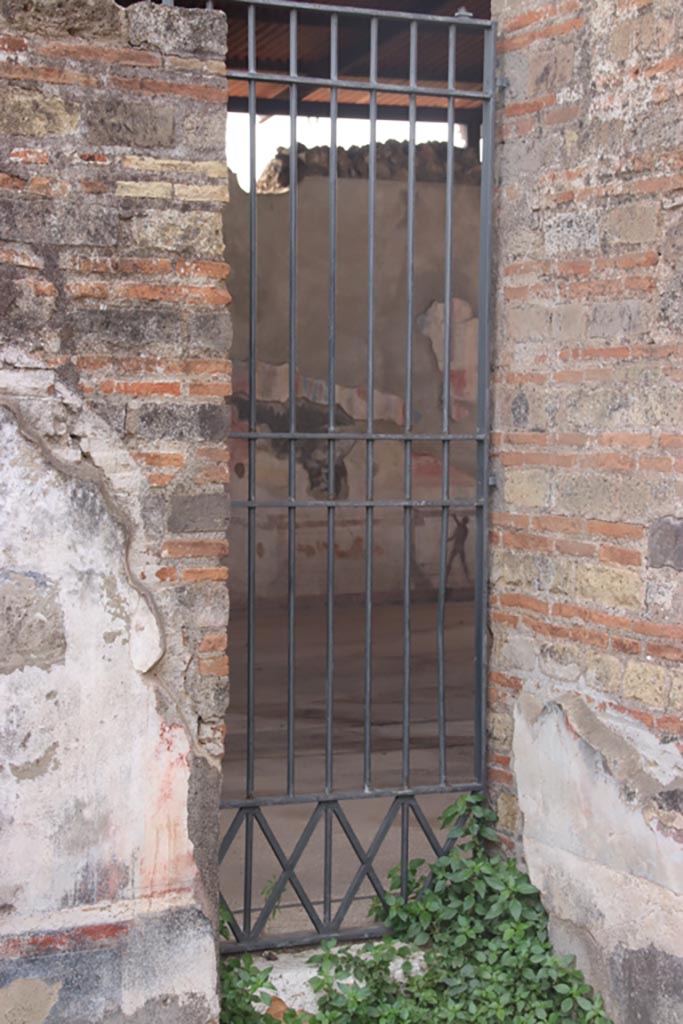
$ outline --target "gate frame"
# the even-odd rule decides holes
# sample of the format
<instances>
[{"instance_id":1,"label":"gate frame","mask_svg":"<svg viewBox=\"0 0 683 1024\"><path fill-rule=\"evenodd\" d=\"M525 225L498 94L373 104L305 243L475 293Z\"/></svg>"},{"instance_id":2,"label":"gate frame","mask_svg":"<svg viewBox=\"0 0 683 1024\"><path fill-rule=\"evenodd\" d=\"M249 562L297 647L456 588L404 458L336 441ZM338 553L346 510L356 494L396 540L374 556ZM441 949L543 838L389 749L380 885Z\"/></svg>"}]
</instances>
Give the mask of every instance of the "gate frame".
<instances>
[{"instance_id":1,"label":"gate frame","mask_svg":"<svg viewBox=\"0 0 683 1024\"><path fill-rule=\"evenodd\" d=\"M462 11L451 17L283 0L231 0L247 10L248 69L228 69L228 80L246 82L250 159L249 228L249 430L229 433L228 438L248 441L248 499L232 505L246 507L248 519L247 668L247 762L245 798L221 801L220 808L237 812L220 843L219 866L244 825L245 857L243 922L240 926L221 895L235 941L222 947L229 953L315 944L326 938L364 940L384 933L381 926L342 931L343 921L361 884L367 877L382 903L386 891L371 865L393 821L401 815L401 888L407 890L409 817L412 813L437 857L446 852L416 800L422 794L473 792L486 790L486 688L488 669L487 607L489 489L495 484L489 473L491 269L495 100L495 20L476 19ZM337 118L352 115L338 101L339 89L370 93L367 110L370 126L368 197L368 404L366 432L339 434L335 427L335 384L337 161L329 160L330 242L328 425L324 434L296 431L296 264L298 188L297 161L297 117L313 113L299 98L299 88L328 88L329 104L315 104L317 116L330 116L330 156L336 149ZM481 153L477 408L476 433L458 434L450 432L450 375L443 371L443 430L436 435L412 432L412 393L413 279L417 98L440 96L448 102L447 189L444 330L444 367L450 366L453 247L452 236L455 99L481 100ZM289 430L282 432L259 432L256 422L256 325L257 319L256 114L285 111L257 97L258 83L279 83L289 91L290 144L289 317ZM373 391L376 150L378 95L393 93L407 95L409 128L406 337L406 413L403 433L379 434L373 430ZM288 509L288 627L287 796L255 797L254 793L255 666L254 661L256 510L262 508ZM325 787L321 793L297 793L294 774L296 541L296 509L327 508L327 653ZM403 676L402 786L383 790L372 789L370 719L372 636L372 550L373 508L399 507L404 509ZM334 582L335 508L362 507L366 512L365 654L364 790L336 793L333 782ZM410 787L410 528L413 508L441 508L440 576L437 632L438 662L439 785ZM444 645L448 516L450 508L476 509L474 664L475 668L474 781L450 784L446 780ZM256 12L270 9L289 11L289 73L256 70ZM289 498L281 501L258 501L255 488L256 440L288 441ZM323 14L330 19L330 75L326 78L298 74L298 14ZM295 495L295 445L300 439L328 442L328 500L298 501ZM367 442L366 500L336 500L334 493L335 442L341 436ZM408 84L385 83L377 78L379 24L384 21L409 23L410 63ZM338 18L359 17L368 21L370 44L368 81L340 77L338 66ZM396 440L404 443L405 495L402 500L380 501L373 498L373 441ZM448 83L443 87L417 85L418 25L441 24L448 30ZM411 453L413 440L442 441L442 499L418 501L411 496ZM296 875L296 866L321 817L325 825L323 915L321 919ZM332 826L336 818L359 860L358 869L336 913L332 916L331 870ZM260 809L267 806L311 803L316 805L290 856L286 855ZM476 496L473 502L449 498L449 444L465 440L476 442ZM252 925L253 843L257 826L280 864L281 874ZM483 79L481 90L456 89L456 30L483 33ZM370 846L364 850L341 806L343 800L394 797ZM266 937L262 933L290 883L315 929L311 933Z\"/></svg>"}]
</instances>

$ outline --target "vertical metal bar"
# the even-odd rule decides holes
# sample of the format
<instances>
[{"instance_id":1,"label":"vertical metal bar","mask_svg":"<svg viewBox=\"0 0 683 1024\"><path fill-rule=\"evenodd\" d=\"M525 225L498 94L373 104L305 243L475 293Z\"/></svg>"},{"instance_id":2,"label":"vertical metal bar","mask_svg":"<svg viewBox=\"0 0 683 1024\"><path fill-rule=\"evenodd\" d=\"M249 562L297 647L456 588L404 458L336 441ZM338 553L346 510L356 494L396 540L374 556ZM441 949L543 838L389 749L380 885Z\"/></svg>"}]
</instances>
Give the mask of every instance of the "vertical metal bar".
<instances>
[{"instance_id":1,"label":"vertical metal bar","mask_svg":"<svg viewBox=\"0 0 683 1024\"><path fill-rule=\"evenodd\" d=\"M324 856L323 893L323 926L325 930L329 930L332 916L332 875L333 845L332 840L333 818L331 803L327 802L324 809Z\"/></svg>"},{"instance_id":2,"label":"vertical metal bar","mask_svg":"<svg viewBox=\"0 0 683 1024\"><path fill-rule=\"evenodd\" d=\"M296 321L297 313L296 294L298 153L297 140L297 118L298 88L295 83L289 86L290 100L289 225L289 430L292 436L296 430ZM291 796L295 791L295 686L296 656L295 641L296 587L296 508L291 506L288 510L288 626L287 705L287 793ZM296 441L291 436L288 447L288 495L291 502L296 500ZM294 8L290 13L290 76L297 76L297 12Z\"/></svg>"},{"instance_id":3,"label":"vertical metal bar","mask_svg":"<svg viewBox=\"0 0 683 1024\"><path fill-rule=\"evenodd\" d=\"M368 185L368 330L367 353L367 434L372 435L374 431L374 323L375 255L376 175L376 145L377 93L372 91L370 99L370 131ZM364 760L363 783L365 791L371 788L372 727L372 650L373 604L372 596L373 580L374 509L369 505L366 509L365 619L364 714ZM378 70L378 18L371 18L370 29L370 83L376 83ZM366 446L366 499L372 502L374 494L374 442L370 437Z\"/></svg>"},{"instance_id":4,"label":"vertical metal bar","mask_svg":"<svg viewBox=\"0 0 683 1024\"><path fill-rule=\"evenodd\" d=\"M243 899L243 931L248 938L251 929L252 895L253 881L253 840L254 836L253 821L253 809L247 809L245 819L245 865Z\"/></svg>"},{"instance_id":5,"label":"vertical metal bar","mask_svg":"<svg viewBox=\"0 0 683 1024\"><path fill-rule=\"evenodd\" d=\"M412 442L408 438L404 442L404 456L405 498L403 531L404 553L403 580L403 636L404 652L402 746L402 787L407 788L409 784L410 764L411 608L410 604L411 574L412 477ZM415 178L416 96L411 91L409 102L408 194L407 199L407 261L406 342L405 430L408 435L412 430L412 410L413 312L415 200ZM417 60L418 26L416 21L410 21L410 61L409 80L411 89L417 84Z\"/></svg>"},{"instance_id":6,"label":"vertical metal bar","mask_svg":"<svg viewBox=\"0 0 683 1024\"><path fill-rule=\"evenodd\" d=\"M256 462L255 439L251 436L248 443L248 493L250 504L248 513L247 657L247 751L246 796L252 799L254 790L255 732L255 611L256 561L256 510L254 506L256 495ZM250 433L256 430L256 343L257 301L257 233L256 210L256 83L250 80L248 92L249 121L250 181L249 214L249 426ZM250 71L256 71L256 8L251 4L248 9L248 66Z\"/></svg>"},{"instance_id":7,"label":"vertical metal bar","mask_svg":"<svg viewBox=\"0 0 683 1024\"><path fill-rule=\"evenodd\" d=\"M444 312L444 361L442 403L442 429L444 434L449 433L450 421L451 312L453 238L454 104L450 100L448 110L446 185L446 208ZM442 786L446 780L446 713L445 690L445 652L444 648L447 548L449 521L449 509L445 504L441 511L441 536L440 541L437 640L437 696L439 781ZM450 445L448 439L442 442L442 498L445 502L449 498L450 480ZM454 88L455 80L456 28L451 24L448 31L448 89Z\"/></svg>"},{"instance_id":8,"label":"vertical metal bar","mask_svg":"<svg viewBox=\"0 0 683 1024\"><path fill-rule=\"evenodd\" d=\"M495 22L484 30L484 63L483 86L492 99L483 101L482 138L483 142L480 207L479 303L477 431L484 439L477 442L477 497L483 502L477 510L476 573L475 677L476 681L475 716L475 778L484 787L486 780L486 721L487 705L486 696L488 661L487 634L488 509L489 505L489 394L491 231L492 227L495 71Z\"/></svg>"},{"instance_id":9,"label":"vertical metal bar","mask_svg":"<svg viewBox=\"0 0 683 1024\"><path fill-rule=\"evenodd\" d=\"M331 502L335 497L335 388L336 374L335 363L336 331L336 243L337 221L337 123L338 89L331 84L330 93L329 207L329 329L328 352L328 430L330 437L328 444L328 497ZM327 655L325 757L325 793L330 794L333 784L333 730L334 650L334 604L335 508L331 504L327 510ZM330 18L330 79L333 84L338 78L338 15L332 14Z\"/></svg>"},{"instance_id":10,"label":"vertical metal bar","mask_svg":"<svg viewBox=\"0 0 683 1024\"><path fill-rule=\"evenodd\" d=\"M401 894L404 900L408 895L408 875L409 853L409 816L410 810L408 801L402 798L401 804Z\"/></svg>"}]
</instances>

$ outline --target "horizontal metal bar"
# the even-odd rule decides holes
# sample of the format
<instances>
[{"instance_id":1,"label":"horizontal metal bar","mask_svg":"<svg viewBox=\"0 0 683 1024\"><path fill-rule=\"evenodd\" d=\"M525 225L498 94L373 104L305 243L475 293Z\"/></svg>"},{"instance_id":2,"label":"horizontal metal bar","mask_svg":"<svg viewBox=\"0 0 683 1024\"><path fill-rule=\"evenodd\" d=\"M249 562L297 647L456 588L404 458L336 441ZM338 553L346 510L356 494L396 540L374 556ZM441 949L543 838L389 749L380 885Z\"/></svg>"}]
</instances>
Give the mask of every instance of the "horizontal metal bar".
<instances>
[{"instance_id":1,"label":"horizontal metal bar","mask_svg":"<svg viewBox=\"0 0 683 1024\"><path fill-rule=\"evenodd\" d=\"M367 121L370 115L370 106L365 104L337 103L337 113L339 118ZM258 113L264 115L280 114L284 116L289 116L289 101L257 97L256 104ZM478 129L482 119L481 106L473 107L456 107L453 116L454 123L476 127ZM417 122L448 123L448 107L421 106L417 107ZM297 113L302 116L329 117L329 104L325 102L299 100L297 107ZM381 120L392 120L405 121L407 116L405 107L378 102L377 109ZM229 95L228 108L231 112L247 112L249 108L247 97Z\"/></svg>"},{"instance_id":2,"label":"horizontal metal bar","mask_svg":"<svg viewBox=\"0 0 683 1024\"><path fill-rule=\"evenodd\" d=\"M331 437L341 440L368 441L395 441L404 442L409 440L414 442L427 441L475 441L482 442L487 439L487 435L472 433L466 434L444 433L383 433L347 432L342 430L319 432L293 432L289 431L275 432L235 431L227 433L224 437L229 440L310 440L329 441Z\"/></svg>"},{"instance_id":3,"label":"horizontal metal bar","mask_svg":"<svg viewBox=\"0 0 683 1024\"><path fill-rule=\"evenodd\" d=\"M220 947L221 955L236 955L246 952L280 949L286 948L291 949L307 946L320 945L321 940L327 937L334 937L344 942L359 942L380 937L387 934L387 928L380 926L376 926L363 929L352 929L339 931L333 927L316 934L304 933L265 937L255 941L249 941L242 943L229 943L221 940Z\"/></svg>"},{"instance_id":4,"label":"horizontal metal bar","mask_svg":"<svg viewBox=\"0 0 683 1024\"><path fill-rule=\"evenodd\" d=\"M408 790L382 789L362 791L335 792L328 795L322 794L298 794L293 797L285 795L250 799L222 801L219 806L221 810L266 806L336 802L355 799L369 799L393 797L410 798L417 795L440 794L463 792L478 792L482 788L477 781L440 785L414 787Z\"/></svg>"},{"instance_id":5,"label":"horizontal metal bar","mask_svg":"<svg viewBox=\"0 0 683 1024\"><path fill-rule=\"evenodd\" d=\"M301 501L284 499L279 501L273 500L244 500L231 502L231 508L265 509L316 508L416 508L420 509L431 508L454 508L473 509L483 506L483 499L429 499L405 498L393 500L321 500Z\"/></svg>"},{"instance_id":6,"label":"horizontal metal bar","mask_svg":"<svg viewBox=\"0 0 683 1024\"><path fill-rule=\"evenodd\" d=\"M488 92L433 86L404 85L381 82L374 83L366 80L318 77L262 71L247 71L228 68L228 78L251 82L278 83L284 86L295 85L307 87L343 89L351 91L375 93L398 94L414 97L423 96L450 99L478 100L482 101L489 100L492 95Z\"/></svg>"},{"instance_id":7,"label":"horizontal metal bar","mask_svg":"<svg viewBox=\"0 0 683 1024\"><path fill-rule=\"evenodd\" d=\"M456 24L464 28L489 28L494 24L491 20L476 19L466 14L458 14L447 16L366 8L338 6L318 3L294 2L287 0L231 0L232 3L264 9L277 8L322 14L338 14L348 16L376 17L387 21L413 21L432 24Z\"/></svg>"}]
</instances>

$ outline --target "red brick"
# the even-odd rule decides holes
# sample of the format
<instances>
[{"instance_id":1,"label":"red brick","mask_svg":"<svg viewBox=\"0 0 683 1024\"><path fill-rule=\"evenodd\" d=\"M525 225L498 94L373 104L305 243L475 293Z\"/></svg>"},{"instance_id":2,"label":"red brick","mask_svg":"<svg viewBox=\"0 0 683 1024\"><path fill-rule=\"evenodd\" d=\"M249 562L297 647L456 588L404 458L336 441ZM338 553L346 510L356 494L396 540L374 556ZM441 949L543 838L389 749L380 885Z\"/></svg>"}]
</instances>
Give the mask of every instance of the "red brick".
<instances>
[{"instance_id":1,"label":"red brick","mask_svg":"<svg viewBox=\"0 0 683 1024\"><path fill-rule=\"evenodd\" d=\"M226 103L228 96L228 89L227 82L218 86L207 85L185 82L145 78L112 76L110 80L114 88L131 91L148 95L170 95L207 102Z\"/></svg>"},{"instance_id":2,"label":"red brick","mask_svg":"<svg viewBox=\"0 0 683 1024\"><path fill-rule=\"evenodd\" d=\"M677 451L683 449L683 435L677 435L665 434L660 437L659 442L660 447Z\"/></svg>"},{"instance_id":3,"label":"red brick","mask_svg":"<svg viewBox=\"0 0 683 1024\"><path fill-rule=\"evenodd\" d=\"M174 478L175 474L150 473L147 479L150 485L156 487L160 487L167 486Z\"/></svg>"},{"instance_id":4,"label":"red brick","mask_svg":"<svg viewBox=\"0 0 683 1024\"><path fill-rule=\"evenodd\" d=\"M25 189L27 184L27 180L18 176L0 172L0 189L19 191Z\"/></svg>"},{"instance_id":5,"label":"red brick","mask_svg":"<svg viewBox=\"0 0 683 1024\"><path fill-rule=\"evenodd\" d=\"M199 484L216 483L227 484L230 480L230 471L228 465L224 463L205 467L197 472L193 478L195 482Z\"/></svg>"},{"instance_id":6,"label":"red brick","mask_svg":"<svg viewBox=\"0 0 683 1024\"><path fill-rule=\"evenodd\" d=\"M156 573L157 578L163 582L170 581L175 581L178 577L178 573L176 568L172 566L159 568Z\"/></svg>"},{"instance_id":7,"label":"red brick","mask_svg":"<svg viewBox=\"0 0 683 1024\"><path fill-rule=\"evenodd\" d=\"M653 442L653 437L648 434L635 434L623 432L607 433L600 434L598 440L600 444L609 447L625 447L637 449L645 449L650 447Z\"/></svg>"},{"instance_id":8,"label":"red brick","mask_svg":"<svg viewBox=\"0 0 683 1024\"><path fill-rule=\"evenodd\" d=\"M121 394L135 396L179 396L181 392L181 385L177 382L162 381L164 382L152 381L139 382L133 381L104 381L98 387L101 392L107 394Z\"/></svg>"},{"instance_id":9,"label":"red brick","mask_svg":"<svg viewBox=\"0 0 683 1024\"><path fill-rule=\"evenodd\" d=\"M169 452L133 452L133 458L149 466L162 467L181 467L185 461L185 456L183 453Z\"/></svg>"},{"instance_id":10,"label":"red brick","mask_svg":"<svg viewBox=\"0 0 683 1024\"><path fill-rule=\"evenodd\" d=\"M145 67L160 67L162 62L158 54L134 48L119 48L111 47L50 41L36 46L36 52L53 59L58 58L82 62L100 62L108 65L116 64Z\"/></svg>"},{"instance_id":11,"label":"red brick","mask_svg":"<svg viewBox=\"0 0 683 1024\"><path fill-rule=\"evenodd\" d=\"M0 35L0 51L11 53L25 52L28 48L27 42L23 37L8 35Z\"/></svg>"},{"instance_id":12,"label":"red brick","mask_svg":"<svg viewBox=\"0 0 683 1024\"><path fill-rule=\"evenodd\" d=\"M79 154L79 158L82 162L101 164L110 164L110 159L106 154L94 152L84 152Z\"/></svg>"},{"instance_id":13,"label":"red brick","mask_svg":"<svg viewBox=\"0 0 683 1024\"><path fill-rule=\"evenodd\" d=\"M589 534L614 538L641 539L644 534L644 527L636 524L604 521L598 520L588 520L587 525Z\"/></svg>"},{"instance_id":14,"label":"red brick","mask_svg":"<svg viewBox=\"0 0 683 1024\"><path fill-rule=\"evenodd\" d=\"M12 150L9 155L9 160L27 164L44 164L48 163L49 159L48 153L42 150L34 149L21 149L17 148Z\"/></svg>"},{"instance_id":15,"label":"red brick","mask_svg":"<svg viewBox=\"0 0 683 1024\"><path fill-rule=\"evenodd\" d=\"M213 461L230 461L231 457L230 449L226 447L203 447L198 449L196 453L199 458L201 458Z\"/></svg>"},{"instance_id":16,"label":"red brick","mask_svg":"<svg viewBox=\"0 0 683 1024\"><path fill-rule=\"evenodd\" d=\"M530 611L545 615L548 614L548 606L547 602L527 595L507 593L501 595L500 600L501 605L505 606L521 608Z\"/></svg>"},{"instance_id":17,"label":"red brick","mask_svg":"<svg viewBox=\"0 0 683 1024\"><path fill-rule=\"evenodd\" d=\"M174 558L212 558L225 556L228 552L228 540L211 541L207 540L193 540L191 541L165 541L162 550L162 556Z\"/></svg>"},{"instance_id":18,"label":"red brick","mask_svg":"<svg viewBox=\"0 0 683 1024\"><path fill-rule=\"evenodd\" d=\"M642 557L641 553L635 550L626 548L621 548L603 544L600 548L599 555L601 561L625 565L638 566L642 564Z\"/></svg>"},{"instance_id":19,"label":"red brick","mask_svg":"<svg viewBox=\"0 0 683 1024\"><path fill-rule=\"evenodd\" d=\"M87 75L67 69L30 65L20 65L12 63L1 63L0 68L0 78L15 80L22 80L39 81L56 84L76 85L93 88L98 86L98 80L91 75Z\"/></svg>"},{"instance_id":20,"label":"red brick","mask_svg":"<svg viewBox=\"0 0 683 1024\"><path fill-rule=\"evenodd\" d=\"M552 550L553 542L551 538L541 535L527 534L508 531L503 531L501 538L502 545L509 548L525 550L544 551L548 551Z\"/></svg>"},{"instance_id":21,"label":"red brick","mask_svg":"<svg viewBox=\"0 0 683 1024\"><path fill-rule=\"evenodd\" d=\"M584 525L583 521L575 517L556 515L537 515L533 517L533 527L545 532L579 534L583 532Z\"/></svg>"},{"instance_id":22,"label":"red brick","mask_svg":"<svg viewBox=\"0 0 683 1024\"><path fill-rule=\"evenodd\" d=\"M229 265L224 262L200 260L190 261L179 258L176 262L176 270L179 275L198 276L218 280L223 280L229 277L231 269Z\"/></svg>"},{"instance_id":23,"label":"red brick","mask_svg":"<svg viewBox=\"0 0 683 1024\"><path fill-rule=\"evenodd\" d=\"M584 17L577 17L558 24L547 26L543 28L531 31L522 35L504 38L498 44L499 53L525 48L542 39L557 37L568 34L582 27L584 23Z\"/></svg>"},{"instance_id":24,"label":"red brick","mask_svg":"<svg viewBox=\"0 0 683 1024\"><path fill-rule=\"evenodd\" d=\"M190 383L189 390L190 397L229 397L232 393L232 384L229 382L214 382L210 383Z\"/></svg>"},{"instance_id":25,"label":"red brick","mask_svg":"<svg viewBox=\"0 0 683 1024\"><path fill-rule=\"evenodd\" d=\"M229 663L226 655L222 655L217 657L205 658L199 658L199 673L202 675L217 675L224 676L228 674L229 668Z\"/></svg>"},{"instance_id":26,"label":"red brick","mask_svg":"<svg viewBox=\"0 0 683 1024\"><path fill-rule=\"evenodd\" d=\"M206 568L187 568L183 569L183 580L187 582L224 581L228 579L228 571L227 567L208 567Z\"/></svg>"},{"instance_id":27,"label":"red brick","mask_svg":"<svg viewBox=\"0 0 683 1024\"><path fill-rule=\"evenodd\" d=\"M227 632L220 632L218 633L211 633L205 635L199 645L198 650L200 653L211 652L222 652L226 650L227 646Z\"/></svg>"},{"instance_id":28,"label":"red brick","mask_svg":"<svg viewBox=\"0 0 683 1024\"><path fill-rule=\"evenodd\" d=\"M644 471L651 472L649 471L667 473L671 471L673 467L673 460L668 456L654 456L642 455L639 460L639 468Z\"/></svg>"},{"instance_id":29,"label":"red brick","mask_svg":"<svg viewBox=\"0 0 683 1024\"><path fill-rule=\"evenodd\" d=\"M587 468L611 471L624 472L631 471L634 467L634 460L631 455L612 453L599 453L595 454L584 454L581 459L581 465Z\"/></svg>"},{"instance_id":30,"label":"red brick","mask_svg":"<svg viewBox=\"0 0 683 1024\"><path fill-rule=\"evenodd\" d=\"M619 653L634 655L642 653L642 642L631 638L612 636L611 641L612 649Z\"/></svg>"},{"instance_id":31,"label":"red brick","mask_svg":"<svg viewBox=\"0 0 683 1024\"><path fill-rule=\"evenodd\" d=\"M546 107L551 106L555 103L555 97L552 93L531 100L508 104L504 108L503 112L505 117L516 117L520 115L535 113Z\"/></svg>"},{"instance_id":32,"label":"red brick","mask_svg":"<svg viewBox=\"0 0 683 1024\"><path fill-rule=\"evenodd\" d=\"M224 306L230 304L231 297L227 289L213 286L163 285L124 283L118 286L117 292L122 297L141 301L197 303L213 306Z\"/></svg>"}]
</instances>

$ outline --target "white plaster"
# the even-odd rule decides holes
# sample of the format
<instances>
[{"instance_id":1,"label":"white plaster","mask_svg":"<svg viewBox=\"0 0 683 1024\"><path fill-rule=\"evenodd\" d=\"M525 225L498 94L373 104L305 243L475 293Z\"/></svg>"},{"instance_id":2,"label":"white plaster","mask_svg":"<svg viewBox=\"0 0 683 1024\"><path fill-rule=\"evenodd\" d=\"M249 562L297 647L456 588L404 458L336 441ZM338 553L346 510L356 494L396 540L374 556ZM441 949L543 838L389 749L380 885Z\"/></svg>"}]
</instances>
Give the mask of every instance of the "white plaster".
<instances>
[{"instance_id":1,"label":"white plaster","mask_svg":"<svg viewBox=\"0 0 683 1024\"><path fill-rule=\"evenodd\" d=\"M164 642L158 622L149 605L142 595L138 594L136 603L131 616L129 645L131 661L134 667L138 672L145 673L151 670L164 654Z\"/></svg>"},{"instance_id":2,"label":"white plaster","mask_svg":"<svg viewBox=\"0 0 683 1024\"><path fill-rule=\"evenodd\" d=\"M0 771L0 901L12 903L11 931L29 931L31 921L66 921L72 908L91 902L101 917L104 907L175 891L191 891L197 875L187 828L187 797L189 777L189 742L183 727L166 725L157 708L155 690L132 665L131 655L142 672L152 664L159 644L138 592L127 579L122 530L112 519L94 486L65 476L49 466L36 446L22 438L11 418L0 420L0 444L3 454L0 494L3 564L18 572L37 573L57 589L63 611L66 646L65 662L47 668L25 667L3 677L0 693L0 759L19 768L21 779L8 770ZM141 625L132 652L128 632L137 622ZM32 769L52 747L54 751L44 769Z\"/></svg>"},{"instance_id":3,"label":"white plaster","mask_svg":"<svg viewBox=\"0 0 683 1024\"><path fill-rule=\"evenodd\" d=\"M550 913L587 931L602 949L609 950L619 944L633 949L652 945L675 956L683 956L683 846L660 828L650 800L660 788L662 775L673 782L670 748L657 743L644 729L618 728L613 718L592 713L578 698L547 690L543 696L523 694L516 705L513 750L516 781L523 820L523 847L531 879L539 887ZM657 745L666 764L652 768Z\"/></svg>"}]
</instances>

